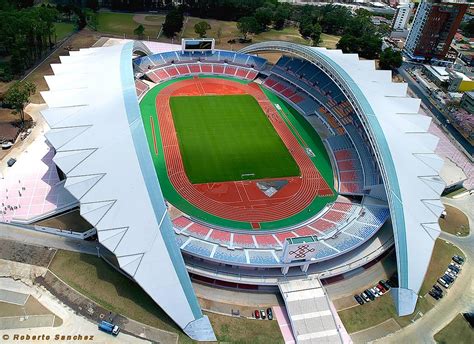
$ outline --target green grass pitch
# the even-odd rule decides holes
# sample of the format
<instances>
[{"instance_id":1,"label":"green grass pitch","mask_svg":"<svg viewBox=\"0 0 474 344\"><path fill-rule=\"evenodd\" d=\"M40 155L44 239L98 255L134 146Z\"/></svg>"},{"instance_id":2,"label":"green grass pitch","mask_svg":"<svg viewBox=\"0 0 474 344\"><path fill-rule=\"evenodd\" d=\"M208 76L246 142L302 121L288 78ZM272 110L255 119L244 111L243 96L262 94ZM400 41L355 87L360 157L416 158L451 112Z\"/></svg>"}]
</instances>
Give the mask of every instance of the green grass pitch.
<instances>
[{"instance_id":1,"label":"green grass pitch","mask_svg":"<svg viewBox=\"0 0 474 344\"><path fill-rule=\"evenodd\" d=\"M170 98L170 106L186 173L191 183L201 183L298 176L300 172L298 166L254 97L247 95L224 95L220 96L179 96Z\"/></svg>"}]
</instances>

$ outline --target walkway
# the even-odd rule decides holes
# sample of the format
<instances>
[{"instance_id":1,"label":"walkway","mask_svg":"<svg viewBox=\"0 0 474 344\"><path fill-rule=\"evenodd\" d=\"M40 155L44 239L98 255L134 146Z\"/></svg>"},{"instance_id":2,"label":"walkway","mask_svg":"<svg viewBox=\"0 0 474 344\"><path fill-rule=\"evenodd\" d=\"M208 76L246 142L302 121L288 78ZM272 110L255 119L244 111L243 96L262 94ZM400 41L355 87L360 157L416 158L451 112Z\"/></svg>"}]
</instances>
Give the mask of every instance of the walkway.
<instances>
[{"instance_id":1,"label":"walkway","mask_svg":"<svg viewBox=\"0 0 474 344\"><path fill-rule=\"evenodd\" d=\"M72 335L93 336L92 342L97 343L144 343L142 339L122 333L117 337L111 336L98 330L97 325L72 312L69 308L59 302L55 297L45 290L35 285L32 285L27 274L21 273L24 276L14 275L16 279L21 277L22 281L6 277L0 279L0 289L7 291L14 291L34 296L35 299L55 315L62 319L62 324L58 327L46 326L48 327L20 328L4 329L0 330L0 336L5 342L9 342L8 339L13 342L13 335L48 335L53 338L56 334ZM28 264L15 263L21 271L25 270L24 266Z\"/></svg>"},{"instance_id":2,"label":"walkway","mask_svg":"<svg viewBox=\"0 0 474 344\"><path fill-rule=\"evenodd\" d=\"M457 246L464 252L466 260L461 273L444 298L438 301L436 307L424 315L414 323L389 336L377 340L376 343L435 343L433 336L448 324L457 314L468 311L472 311L472 303L474 299L474 287L472 279L474 275L474 266L472 262L474 259L474 236L472 232L474 227L474 196L467 193L463 196L456 199L446 198L442 198L443 203L456 207L464 212L469 217L470 233L468 237L458 237L445 232L441 232L440 238L450 242Z\"/></svg>"},{"instance_id":3,"label":"walkway","mask_svg":"<svg viewBox=\"0 0 474 344\"><path fill-rule=\"evenodd\" d=\"M48 247L89 254L97 254L96 242L94 242L77 239L61 237L59 236L46 233L38 232L34 230L6 224L0 223L0 239L8 240L36 246Z\"/></svg>"},{"instance_id":4,"label":"walkway","mask_svg":"<svg viewBox=\"0 0 474 344\"><path fill-rule=\"evenodd\" d=\"M294 336L298 343L319 343L324 342L339 343L343 343L340 325L336 320L332 311L329 299L323 287L318 279L309 279L303 280L297 279L279 283L279 287L284 300Z\"/></svg>"}]
</instances>

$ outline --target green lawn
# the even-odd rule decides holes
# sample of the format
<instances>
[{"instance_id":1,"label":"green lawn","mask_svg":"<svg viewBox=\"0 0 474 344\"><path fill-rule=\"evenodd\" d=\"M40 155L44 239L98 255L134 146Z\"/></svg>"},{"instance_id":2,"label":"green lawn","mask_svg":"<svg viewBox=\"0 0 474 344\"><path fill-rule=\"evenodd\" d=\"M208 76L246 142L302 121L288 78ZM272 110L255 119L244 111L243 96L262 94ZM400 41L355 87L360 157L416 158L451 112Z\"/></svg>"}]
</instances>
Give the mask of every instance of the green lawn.
<instances>
[{"instance_id":1,"label":"green lawn","mask_svg":"<svg viewBox=\"0 0 474 344\"><path fill-rule=\"evenodd\" d=\"M125 34L125 38L136 38L133 32L139 25L139 23L133 20L134 14L124 13L101 12L97 14L98 23L96 31L122 36ZM153 16L146 16L146 19L157 23L157 25L143 25L145 29L144 35L145 37L150 36L150 38L155 39L159 32L161 27L159 23L165 20L163 15L155 15Z\"/></svg>"},{"instance_id":2,"label":"green lawn","mask_svg":"<svg viewBox=\"0 0 474 344\"><path fill-rule=\"evenodd\" d=\"M59 41L66 37L68 35L73 32L74 28L74 24L70 23L64 23L60 22L62 23L54 23L56 37L57 41Z\"/></svg>"},{"instance_id":3,"label":"green lawn","mask_svg":"<svg viewBox=\"0 0 474 344\"><path fill-rule=\"evenodd\" d=\"M474 330L464 318L461 314L458 314L451 322L434 336L435 341L440 344L465 344L474 343Z\"/></svg>"},{"instance_id":4,"label":"green lawn","mask_svg":"<svg viewBox=\"0 0 474 344\"><path fill-rule=\"evenodd\" d=\"M181 331L178 327L154 302L137 284L121 274L101 259L95 256L59 250L51 263L50 268L56 275L70 286L109 310L116 312L135 320L166 331L177 333L179 337L179 343L195 343ZM205 313L208 315L217 337L218 341L230 343L284 343L276 321L261 321L245 319L210 313Z\"/></svg>"},{"instance_id":5,"label":"green lawn","mask_svg":"<svg viewBox=\"0 0 474 344\"><path fill-rule=\"evenodd\" d=\"M367 303L361 306L357 306L343 310L338 313L345 326L349 333L360 331L381 323L392 318L402 327L409 325L414 317L417 317L418 312L425 313L431 309L437 302L427 294L428 292L436 282L437 278L442 275L451 260L451 257L456 254L462 255L461 251L456 247L439 239L437 239L434 250L426 276L420 292L416 308L413 314L402 317L398 316L390 294L386 294L372 302Z\"/></svg>"},{"instance_id":6,"label":"green lawn","mask_svg":"<svg viewBox=\"0 0 474 344\"><path fill-rule=\"evenodd\" d=\"M170 98L170 105L186 172L191 183L203 183L296 176L300 174L298 166L254 97L247 95L224 95L220 96L182 96Z\"/></svg>"}]
</instances>

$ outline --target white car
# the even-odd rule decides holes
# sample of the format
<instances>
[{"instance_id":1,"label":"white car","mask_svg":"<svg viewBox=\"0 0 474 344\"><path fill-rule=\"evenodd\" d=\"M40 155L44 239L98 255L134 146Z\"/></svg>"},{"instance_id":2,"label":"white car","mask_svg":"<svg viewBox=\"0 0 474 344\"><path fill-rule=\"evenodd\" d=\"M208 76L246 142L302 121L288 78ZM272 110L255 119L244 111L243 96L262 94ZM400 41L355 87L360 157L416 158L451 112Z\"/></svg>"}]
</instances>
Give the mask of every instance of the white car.
<instances>
[{"instance_id":1,"label":"white car","mask_svg":"<svg viewBox=\"0 0 474 344\"><path fill-rule=\"evenodd\" d=\"M448 269L449 270L445 271L445 274L453 278L454 279L456 279L457 275L450 270Z\"/></svg>"},{"instance_id":2,"label":"white car","mask_svg":"<svg viewBox=\"0 0 474 344\"><path fill-rule=\"evenodd\" d=\"M449 284L441 278L440 278L437 280L440 285L447 289L449 288Z\"/></svg>"},{"instance_id":3,"label":"white car","mask_svg":"<svg viewBox=\"0 0 474 344\"><path fill-rule=\"evenodd\" d=\"M8 149L12 147L13 145L13 143L9 141L5 142L1 144L3 150L4 149Z\"/></svg>"},{"instance_id":4,"label":"white car","mask_svg":"<svg viewBox=\"0 0 474 344\"><path fill-rule=\"evenodd\" d=\"M374 295L376 298L380 296L378 290L377 292L376 288L373 288L369 289Z\"/></svg>"}]
</instances>

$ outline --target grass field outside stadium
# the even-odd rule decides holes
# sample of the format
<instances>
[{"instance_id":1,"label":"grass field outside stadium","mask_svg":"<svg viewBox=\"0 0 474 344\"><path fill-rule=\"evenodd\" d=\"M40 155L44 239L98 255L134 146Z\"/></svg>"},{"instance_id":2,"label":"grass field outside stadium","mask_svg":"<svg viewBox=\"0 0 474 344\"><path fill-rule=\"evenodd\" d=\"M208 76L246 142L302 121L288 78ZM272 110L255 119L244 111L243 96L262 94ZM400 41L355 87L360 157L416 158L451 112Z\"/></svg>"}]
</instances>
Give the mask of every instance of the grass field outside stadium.
<instances>
[{"instance_id":1,"label":"grass field outside stadium","mask_svg":"<svg viewBox=\"0 0 474 344\"><path fill-rule=\"evenodd\" d=\"M159 129L160 125L156 112L156 96L164 89L172 84L193 77L183 77L178 79L174 79L157 85L147 92L140 103L141 114L153 161L163 194L169 203L190 216L221 227L248 230L252 230L252 223L231 220L215 216L196 207L178 193L174 188L167 173L166 162L164 154L155 154L154 147L156 141L158 152L164 152ZM328 154L321 139L312 126L294 109L272 92L262 88L268 99L274 104L278 104L286 114L286 118L282 118L289 126L291 123L291 130L298 140L303 139L305 143L316 155L310 159L333 192L332 196L317 197L302 211L292 216L277 221L260 223L262 230L270 230L292 226L310 219L328 204L337 198L337 194L334 188L334 176ZM222 78L241 83L249 83L241 80L220 76L215 78ZM156 126L153 131L150 121L151 116ZM211 76L202 76L203 79ZM267 120L266 115L263 119Z\"/></svg>"},{"instance_id":2,"label":"grass field outside stadium","mask_svg":"<svg viewBox=\"0 0 474 344\"><path fill-rule=\"evenodd\" d=\"M251 95L214 95L210 96L179 96L170 98L170 105L187 176L192 183L203 183L297 176L299 175L299 168L258 103Z\"/></svg>"}]
</instances>

